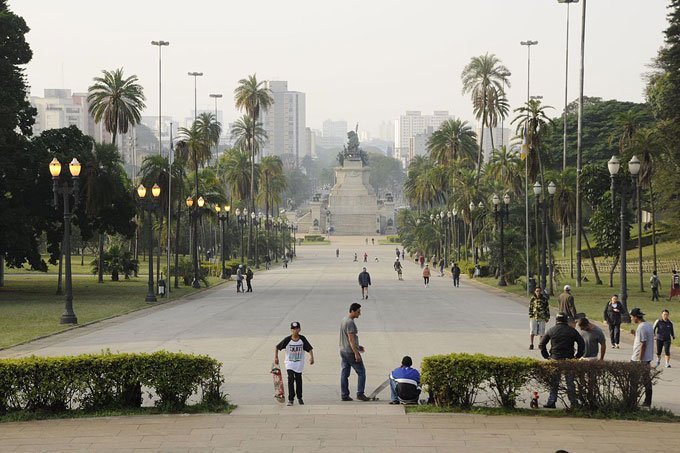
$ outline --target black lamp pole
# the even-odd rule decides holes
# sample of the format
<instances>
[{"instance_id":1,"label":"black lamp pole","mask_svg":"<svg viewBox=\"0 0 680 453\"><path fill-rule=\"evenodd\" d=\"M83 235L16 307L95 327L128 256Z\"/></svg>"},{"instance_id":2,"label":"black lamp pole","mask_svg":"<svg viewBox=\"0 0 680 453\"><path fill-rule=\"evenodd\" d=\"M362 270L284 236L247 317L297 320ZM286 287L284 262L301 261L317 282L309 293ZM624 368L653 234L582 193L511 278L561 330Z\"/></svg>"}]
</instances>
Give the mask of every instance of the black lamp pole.
<instances>
[{"instance_id":1,"label":"black lamp pole","mask_svg":"<svg viewBox=\"0 0 680 453\"><path fill-rule=\"evenodd\" d=\"M64 234L63 245L65 260L65 288L66 290L64 311L60 319L60 324L78 324L77 317L73 309L72 274L71 264L70 227L72 212L70 208L70 196L74 197L73 209L77 208L79 201L79 177L81 165L75 157L68 166L72 177L73 186L69 186L68 182L64 181L60 186L59 181L59 177L61 173L61 164L55 157L48 166L53 179L53 199L55 210L58 209L58 196L62 194L64 208L63 212L64 224Z\"/></svg>"},{"instance_id":2,"label":"black lamp pole","mask_svg":"<svg viewBox=\"0 0 680 453\"><path fill-rule=\"evenodd\" d=\"M158 208L158 201L161 191L160 187L156 183L152 188L148 198L147 195L148 191L142 184L137 188L138 202L143 211L147 211L149 213L147 226L147 239L149 243L149 250L148 269L149 273L148 280L148 289L145 301L148 303L152 303L157 301L154 290L153 265L153 248L154 250L152 225L153 219L153 212Z\"/></svg>"}]
</instances>

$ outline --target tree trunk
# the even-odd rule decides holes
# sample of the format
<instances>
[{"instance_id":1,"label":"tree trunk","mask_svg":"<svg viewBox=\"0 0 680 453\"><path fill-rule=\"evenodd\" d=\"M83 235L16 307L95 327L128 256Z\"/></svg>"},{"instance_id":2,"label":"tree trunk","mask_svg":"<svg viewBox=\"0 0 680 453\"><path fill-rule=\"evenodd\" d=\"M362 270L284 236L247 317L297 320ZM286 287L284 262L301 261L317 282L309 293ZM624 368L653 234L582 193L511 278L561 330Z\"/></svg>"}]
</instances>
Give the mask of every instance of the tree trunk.
<instances>
[{"instance_id":1,"label":"tree trunk","mask_svg":"<svg viewBox=\"0 0 680 453\"><path fill-rule=\"evenodd\" d=\"M63 243L62 241L59 245L59 262L58 277L56 295L63 295L62 279L63 265L63 251L62 247Z\"/></svg>"},{"instance_id":2,"label":"tree trunk","mask_svg":"<svg viewBox=\"0 0 680 453\"><path fill-rule=\"evenodd\" d=\"M161 213L159 220L158 246L158 250L156 266L156 284L160 279L160 268L161 258L163 247L162 249L163 244L162 239L163 217Z\"/></svg>"},{"instance_id":3,"label":"tree trunk","mask_svg":"<svg viewBox=\"0 0 680 453\"><path fill-rule=\"evenodd\" d=\"M81 266L85 267L84 266L84 254L85 246L83 245L80 250L81 252Z\"/></svg>"},{"instance_id":4,"label":"tree trunk","mask_svg":"<svg viewBox=\"0 0 680 453\"><path fill-rule=\"evenodd\" d=\"M0 253L0 287L4 287L5 271L5 260L4 253Z\"/></svg>"},{"instance_id":5,"label":"tree trunk","mask_svg":"<svg viewBox=\"0 0 680 453\"><path fill-rule=\"evenodd\" d=\"M104 249L104 240L105 238L103 233L99 233L99 246L98 269L98 283L103 283L103 273L104 261L103 257Z\"/></svg>"},{"instance_id":6,"label":"tree trunk","mask_svg":"<svg viewBox=\"0 0 680 453\"><path fill-rule=\"evenodd\" d=\"M484 135L484 119L485 115L483 113L483 118L481 126L481 131L479 148L478 157L477 167L476 180L478 183L480 176L482 163Z\"/></svg>"},{"instance_id":7,"label":"tree trunk","mask_svg":"<svg viewBox=\"0 0 680 453\"><path fill-rule=\"evenodd\" d=\"M619 255L618 255L614 257L614 261L609 274L609 286L612 287L613 287L613 275L617 266L619 262Z\"/></svg>"},{"instance_id":8,"label":"tree trunk","mask_svg":"<svg viewBox=\"0 0 680 453\"><path fill-rule=\"evenodd\" d=\"M595 275L597 285L602 285L602 281L599 275L599 274L595 260L595 259L592 252L589 241L585 233L585 231L583 227L582 226L581 231L582 236L585 240L587 249L591 260L591 264Z\"/></svg>"},{"instance_id":9,"label":"tree trunk","mask_svg":"<svg viewBox=\"0 0 680 453\"><path fill-rule=\"evenodd\" d=\"M651 211L652 233L653 255L653 271L657 273L657 255L656 246L655 209L655 200L652 181L650 177L650 189Z\"/></svg>"},{"instance_id":10,"label":"tree trunk","mask_svg":"<svg viewBox=\"0 0 680 453\"><path fill-rule=\"evenodd\" d=\"M177 206L176 223L176 234L175 245L174 276L174 287L179 289L179 254L180 226L182 199L181 195L178 200Z\"/></svg>"}]
</instances>

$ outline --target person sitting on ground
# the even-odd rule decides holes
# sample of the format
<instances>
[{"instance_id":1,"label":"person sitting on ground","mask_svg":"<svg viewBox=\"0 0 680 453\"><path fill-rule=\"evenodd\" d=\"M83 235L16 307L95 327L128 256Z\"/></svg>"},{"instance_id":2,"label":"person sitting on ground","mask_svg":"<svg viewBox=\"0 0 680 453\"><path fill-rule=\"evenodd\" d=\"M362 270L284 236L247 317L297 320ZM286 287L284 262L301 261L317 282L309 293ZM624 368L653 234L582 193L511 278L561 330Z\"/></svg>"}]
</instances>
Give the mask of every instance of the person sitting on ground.
<instances>
[{"instance_id":1,"label":"person sitting on ground","mask_svg":"<svg viewBox=\"0 0 680 453\"><path fill-rule=\"evenodd\" d=\"M420 374L417 369L412 368L412 359L408 356L404 356L401 362L401 366L392 371L389 378L390 379L391 399L390 404L411 403L417 403L421 392L420 383Z\"/></svg>"}]
</instances>

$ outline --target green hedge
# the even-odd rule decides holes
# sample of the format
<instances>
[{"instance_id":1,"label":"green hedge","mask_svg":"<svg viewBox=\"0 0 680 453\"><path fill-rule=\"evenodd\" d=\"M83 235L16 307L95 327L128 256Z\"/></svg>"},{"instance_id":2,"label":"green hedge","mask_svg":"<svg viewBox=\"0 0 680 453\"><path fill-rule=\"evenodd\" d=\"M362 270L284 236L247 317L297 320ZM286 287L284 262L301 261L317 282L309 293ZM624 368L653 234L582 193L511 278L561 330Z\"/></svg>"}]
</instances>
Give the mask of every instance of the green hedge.
<instances>
[{"instance_id":1,"label":"green hedge","mask_svg":"<svg viewBox=\"0 0 680 453\"><path fill-rule=\"evenodd\" d=\"M325 237L322 235L305 235L304 237L304 241L309 242L321 242L325 241Z\"/></svg>"},{"instance_id":2,"label":"green hedge","mask_svg":"<svg viewBox=\"0 0 680 453\"><path fill-rule=\"evenodd\" d=\"M144 402L144 395L158 407L170 411L182 410L192 395L199 396L204 404L217 404L227 402L219 387L224 381L220 371L221 363L207 356L160 351L149 354L115 354L107 353L66 357L33 357L0 360L0 414L17 411L50 412L56 413L76 409L91 411L106 409L129 409L141 407Z\"/></svg>"},{"instance_id":3,"label":"green hedge","mask_svg":"<svg viewBox=\"0 0 680 453\"><path fill-rule=\"evenodd\" d=\"M423 359L422 370L422 383L427 385L436 405L450 407L471 408L481 395L497 406L514 409L518 401L530 399L532 392L540 390L546 399L552 383L559 378L561 395L566 392L564 377L568 373L574 376L577 401L580 409L591 412L623 412L636 410L643 394L645 380L657 381L659 372L644 364L632 362L567 360L563 361L541 361L533 359L512 357L496 357L479 354L452 354L431 356ZM567 398L563 397L563 402L570 408Z\"/></svg>"}]
</instances>

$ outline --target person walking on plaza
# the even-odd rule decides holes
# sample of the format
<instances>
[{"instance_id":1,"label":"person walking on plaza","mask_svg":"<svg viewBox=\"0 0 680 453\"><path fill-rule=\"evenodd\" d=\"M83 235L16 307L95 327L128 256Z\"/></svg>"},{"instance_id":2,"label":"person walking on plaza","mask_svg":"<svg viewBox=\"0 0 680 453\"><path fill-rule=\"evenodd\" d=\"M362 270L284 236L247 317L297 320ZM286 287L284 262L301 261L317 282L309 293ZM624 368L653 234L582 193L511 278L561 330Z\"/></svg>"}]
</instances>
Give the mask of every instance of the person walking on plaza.
<instances>
[{"instance_id":1,"label":"person walking on plaza","mask_svg":"<svg viewBox=\"0 0 680 453\"><path fill-rule=\"evenodd\" d=\"M375 243L374 238L371 238L371 242L373 246Z\"/></svg>"},{"instance_id":2,"label":"person walking on plaza","mask_svg":"<svg viewBox=\"0 0 680 453\"><path fill-rule=\"evenodd\" d=\"M239 263L236 274L237 288L237 293L241 293L244 292L243 287L243 277L244 279L243 272L243 266Z\"/></svg>"},{"instance_id":3,"label":"person walking on plaza","mask_svg":"<svg viewBox=\"0 0 680 453\"><path fill-rule=\"evenodd\" d=\"M638 325L636 330L631 361L644 363L650 366L654 354L653 345L654 332L652 326L644 320L644 313L638 308L633 308L630 313L631 318L633 322ZM642 404L643 407L650 407L652 400L652 386L651 379L647 378L644 383L645 391L644 401Z\"/></svg>"},{"instance_id":4,"label":"person walking on plaza","mask_svg":"<svg viewBox=\"0 0 680 453\"><path fill-rule=\"evenodd\" d=\"M425 259L424 255L422 254L420 254L419 259L420 267L422 268L424 267Z\"/></svg>"},{"instance_id":5,"label":"person walking on plaza","mask_svg":"<svg viewBox=\"0 0 680 453\"><path fill-rule=\"evenodd\" d=\"M671 301L672 298L678 296L680 297L680 276L674 268L672 271L670 293L668 301Z\"/></svg>"},{"instance_id":6,"label":"person walking on plaza","mask_svg":"<svg viewBox=\"0 0 680 453\"><path fill-rule=\"evenodd\" d=\"M424 282L424 287L427 288L429 283L430 275L431 274L430 271L429 264L426 264L424 269L423 270L422 274Z\"/></svg>"},{"instance_id":7,"label":"person walking on plaza","mask_svg":"<svg viewBox=\"0 0 680 453\"><path fill-rule=\"evenodd\" d=\"M459 287L460 278L461 270L457 263L454 263L451 269L453 284L454 287Z\"/></svg>"},{"instance_id":8,"label":"person walking on plaza","mask_svg":"<svg viewBox=\"0 0 680 453\"><path fill-rule=\"evenodd\" d=\"M577 312L574 301L574 297L571 293L571 289L570 285L565 285L563 293L560 294L558 298L559 304L559 312L563 312L567 314L568 318L571 320L576 320Z\"/></svg>"},{"instance_id":9,"label":"person walking on plaza","mask_svg":"<svg viewBox=\"0 0 680 453\"><path fill-rule=\"evenodd\" d=\"M351 401L349 386L349 378L351 370L353 368L358 378L357 387L357 399L364 401L370 401L365 395L366 372L361 355L366 349L359 344L358 330L355 321L361 314L361 305L353 302L350 306L348 315L341 319L339 345L341 361L341 373L340 377L341 391L341 401Z\"/></svg>"},{"instance_id":10,"label":"person walking on plaza","mask_svg":"<svg viewBox=\"0 0 680 453\"><path fill-rule=\"evenodd\" d=\"M412 359L408 356L402 357L401 366L393 370L390 374L389 378L391 393L391 399L390 404L394 405L398 404L402 401L406 403L417 403L421 392L420 381L420 374L418 370L412 367Z\"/></svg>"},{"instance_id":11,"label":"person walking on plaza","mask_svg":"<svg viewBox=\"0 0 680 453\"><path fill-rule=\"evenodd\" d=\"M275 346L274 364L279 365L279 351L285 350L285 365L288 377L288 401L287 406L293 406L296 395L300 405L305 405L302 396L302 376L304 365L305 351L310 354L309 364L313 366L314 362L313 348L306 338L306 337L300 334L301 327L299 322L292 322L290 325L291 333Z\"/></svg>"},{"instance_id":12,"label":"person walking on plaza","mask_svg":"<svg viewBox=\"0 0 680 453\"><path fill-rule=\"evenodd\" d=\"M585 344L584 340L574 328L568 325L568 316L564 313L560 312L556 317L556 324L545 333L540 342L539 347L542 355L545 359L560 360L579 359L584 355ZM547 403L542 407L554 409L557 398L560 380L560 376L558 373L552 383ZM565 377L568 398L572 407L577 404L574 381L574 377L572 373L566 372ZM550 350L548 353L547 346L550 341ZM574 350L575 343L577 347L576 354Z\"/></svg>"},{"instance_id":13,"label":"person walking on plaza","mask_svg":"<svg viewBox=\"0 0 680 453\"><path fill-rule=\"evenodd\" d=\"M534 350L534 337L538 336L542 338L545 334L546 323L550 320L550 313L548 301L541 288L538 286L534 289L534 293L531 298L529 304L530 332L530 344L529 349Z\"/></svg>"},{"instance_id":14,"label":"person walking on plaza","mask_svg":"<svg viewBox=\"0 0 680 453\"><path fill-rule=\"evenodd\" d=\"M613 295L605 308L603 315L604 322L609 326L610 338L613 349L619 349L620 335L621 317L623 306L618 300L618 295Z\"/></svg>"},{"instance_id":15,"label":"person walking on plaza","mask_svg":"<svg viewBox=\"0 0 680 453\"><path fill-rule=\"evenodd\" d=\"M444 268L445 262L444 258L441 258L439 262L439 267L440 277L443 277L444 275Z\"/></svg>"},{"instance_id":16,"label":"person walking on plaza","mask_svg":"<svg viewBox=\"0 0 680 453\"><path fill-rule=\"evenodd\" d=\"M339 254L340 252L339 253L339 248L337 248L336 251L336 258L339 258Z\"/></svg>"},{"instance_id":17,"label":"person walking on plaza","mask_svg":"<svg viewBox=\"0 0 680 453\"><path fill-rule=\"evenodd\" d=\"M661 286L661 282L657 274L657 271L653 271L651 276L650 279L650 285L652 293L652 296L651 300L654 301L659 301L659 290Z\"/></svg>"},{"instance_id":18,"label":"person walking on plaza","mask_svg":"<svg viewBox=\"0 0 680 453\"><path fill-rule=\"evenodd\" d=\"M268 270L270 269L271 263L271 259L269 255L268 254L264 256L265 265L265 269Z\"/></svg>"},{"instance_id":19,"label":"person walking on plaza","mask_svg":"<svg viewBox=\"0 0 680 453\"><path fill-rule=\"evenodd\" d=\"M402 265L398 258L397 258L394 263L394 268L397 273L398 276L398 280L403 280L402 275Z\"/></svg>"},{"instance_id":20,"label":"person walking on plaza","mask_svg":"<svg viewBox=\"0 0 680 453\"><path fill-rule=\"evenodd\" d=\"M246 272L245 281L246 279L247 288L246 292L251 292L253 291L251 283L252 280L254 275L251 267L247 267Z\"/></svg>"},{"instance_id":21,"label":"person walking on plaza","mask_svg":"<svg viewBox=\"0 0 680 453\"><path fill-rule=\"evenodd\" d=\"M588 318L579 318L578 325L580 329L580 334L584 341L585 347L583 359L590 360L598 360L598 348L599 350L599 360L604 360L606 349L606 338L601 328L589 322Z\"/></svg>"},{"instance_id":22,"label":"person walking on plaza","mask_svg":"<svg viewBox=\"0 0 680 453\"><path fill-rule=\"evenodd\" d=\"M405 258L405 253L403 248L402 247L401 254L401 260L403 261Z\"/></svg>"},{"instance_id":23,"label":"person walking on plaza","mask_svg":"<svg viewBox=\"0 0 680 453\"><path fill-rule=\"evenodd\" d=\"M282 257L283 267L287 269L289 260L287 254L284 254L283 259Z\"/></svg>"},{"instance_id":24,"label":"person walking on plaza","mask_svg":"<svg viewBox=\"0 0 680 453\"><path fill-rule=\"evenodd\" d=\"M358 281L361 288L362 295L362 299L368 299L368 288L371 284L370 274L367 272L366 267L363 267L362 273L361 271L358 276Z\"/></svg>"},{"instance_id":25,"label":"person walking on plaza","mask_svg":"<svg viewBox=\"0 0 680 453\"><path fill-rule=\"evenodd\" d=\"M363 256L363 261L366 262L367 262L368 256L367 252L365 252Z\"/></svg>"},{"instance_id":26,"label":"person walking on plaza","mask_svg":"<svg viewBox=\"0 0 680 453\"><path fill-rule=\"evenodd\" d=\"M400 251L398 247L397 246L395 250L396 254L396 258L399 259L400 257Z\"/></svg>"},{"instance_id":27,"label":"person walking on plaza","mask_svg":"<svg viewBox=\"0 0 680 453\"><path fill-rule=\"evenodd\" d=\"M670 361L670 354L671 340L675 340L674 328L673 324L669 317L669 311L664 308L660 318L656 320L653 326L653 331L655 335L657 354L656 368L660 365L662 350L665 350L665 368L671 368Z\"/></svg>"},{"instance_id":28,"label":"person walking on plaza","mask_svg":"<svg viewBox=\"0 0 680 453\"><path fill-rule=\"evenodd\" d=\"M353 262L358 262L358 257L356 252L355 251L354 256Z\"/></svg>"}]
</instances>

